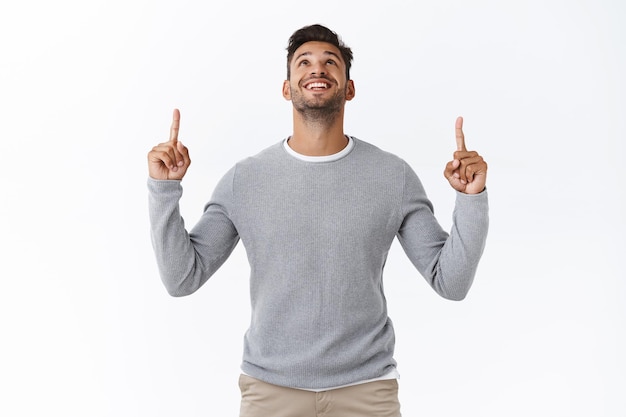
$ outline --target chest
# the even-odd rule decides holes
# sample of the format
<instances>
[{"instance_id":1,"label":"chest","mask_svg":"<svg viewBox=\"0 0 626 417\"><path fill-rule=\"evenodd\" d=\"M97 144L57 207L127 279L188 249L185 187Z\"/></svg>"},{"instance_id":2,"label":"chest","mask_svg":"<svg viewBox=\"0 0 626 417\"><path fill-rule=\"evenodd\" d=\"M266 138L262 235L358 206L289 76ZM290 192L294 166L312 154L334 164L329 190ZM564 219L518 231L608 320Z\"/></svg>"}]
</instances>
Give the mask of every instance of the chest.
<instances>
[{"instance_id":1,"label":"chest","mask_svg":"<svg viewBox=\"0 0 626 417\"><path fill-rule=\"evenodd\" d=\"M289 241L306 239L315 240L325 239L331 241L339 236L354 242L378 236L392 239L400 224L401 185L388 175L364 174L359 175L339 170L309 169L297 172L269 173L257 173L248 178L241 184L236 197L241 200L237 207L236 226L243 240L262 239L282 239Z\"/></svg>"}]
</instances>

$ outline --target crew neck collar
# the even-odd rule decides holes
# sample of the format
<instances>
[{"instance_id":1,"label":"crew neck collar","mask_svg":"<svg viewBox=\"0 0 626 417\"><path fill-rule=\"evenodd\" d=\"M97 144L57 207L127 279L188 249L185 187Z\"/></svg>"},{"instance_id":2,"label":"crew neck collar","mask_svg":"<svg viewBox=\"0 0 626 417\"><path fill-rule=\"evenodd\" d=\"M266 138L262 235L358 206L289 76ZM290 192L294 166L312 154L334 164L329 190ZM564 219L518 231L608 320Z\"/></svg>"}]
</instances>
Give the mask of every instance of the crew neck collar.
<instances>
[{"instance_id":1,"label":"crew neck collar","mask_svg":"<svg viewBox=\"0 0 626 417\"><path fill-rule=\"evenodd\" d=\"M340 159L350 153L354 146L354 139L350 136L346 135L348 142L347 146L340 151L334 154L321 156L310 156L301 154L293 150L288 144L289 137L283 141L283 147L288 154L300 160L308 162L320 163L325 162L332 162Z\"/></svg>"}]
</instances>

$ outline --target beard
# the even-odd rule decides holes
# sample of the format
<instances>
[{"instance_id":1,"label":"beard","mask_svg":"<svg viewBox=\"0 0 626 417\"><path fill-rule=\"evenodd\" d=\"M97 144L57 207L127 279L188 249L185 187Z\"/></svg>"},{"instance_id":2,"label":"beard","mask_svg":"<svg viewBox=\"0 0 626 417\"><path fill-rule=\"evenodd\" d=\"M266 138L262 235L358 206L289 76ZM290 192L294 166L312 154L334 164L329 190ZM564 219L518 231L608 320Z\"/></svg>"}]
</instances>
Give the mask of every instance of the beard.
<instances>
[{"instance_id":1,"label":"beard","mask_svg":"<svg viewBox=\"0 0 626 417\"><path fill-rule=\"evenodd\" d=\"M306 99L299 88L291 88L291 100L295 110L300 113L304 120L309 122L316 123L331 124L341 112L346 100L345 89L338 89L333 96L326 98L316 96Z\"/></svg>"}]
</instances>

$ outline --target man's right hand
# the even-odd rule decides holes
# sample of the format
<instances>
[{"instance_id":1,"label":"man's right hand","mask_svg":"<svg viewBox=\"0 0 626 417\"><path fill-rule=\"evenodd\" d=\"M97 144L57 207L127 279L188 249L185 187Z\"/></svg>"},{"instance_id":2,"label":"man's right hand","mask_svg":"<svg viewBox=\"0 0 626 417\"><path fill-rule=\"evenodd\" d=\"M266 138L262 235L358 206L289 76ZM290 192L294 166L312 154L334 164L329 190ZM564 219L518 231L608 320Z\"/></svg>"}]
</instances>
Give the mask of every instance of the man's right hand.
<instances>
[{"instance_id":1,"label":"man's right hand","mask_svg":"<svg viewBox=\"0 0 626 417\"><path fill-rule=\"evenodd\" d=\"M173 119L170 131L170 138L168 142L161 143L153 148L148 154L148 158L149 176L154 179L161 180L182 180L191 162L189 156L188 149L178 140L178 136L180 121L180 113L178 109L174 109L173 115Z\"/></svg>"}]
</instances>

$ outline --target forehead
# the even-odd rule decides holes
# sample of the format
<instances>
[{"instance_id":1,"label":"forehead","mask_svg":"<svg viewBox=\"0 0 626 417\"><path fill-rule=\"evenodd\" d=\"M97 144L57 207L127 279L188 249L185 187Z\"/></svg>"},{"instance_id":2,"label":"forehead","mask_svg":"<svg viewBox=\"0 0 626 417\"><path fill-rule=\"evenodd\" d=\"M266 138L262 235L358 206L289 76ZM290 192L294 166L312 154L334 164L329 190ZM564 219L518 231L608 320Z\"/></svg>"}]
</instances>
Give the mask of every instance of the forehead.
<instances>
[{"instance_id":1,"label":"forehead","mask_svg":"<svg viewBox=\"0 0 626 417\"><path fill-rule=\"evenodd\" d=\"M334 56L342 62L344 62L342 58L341 53L337 47L329 43L317 41L310 41L301 45L294 53L293 58L293 62L304 56L324 55Z\"/></svg>"}]
</instances>

